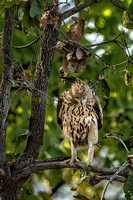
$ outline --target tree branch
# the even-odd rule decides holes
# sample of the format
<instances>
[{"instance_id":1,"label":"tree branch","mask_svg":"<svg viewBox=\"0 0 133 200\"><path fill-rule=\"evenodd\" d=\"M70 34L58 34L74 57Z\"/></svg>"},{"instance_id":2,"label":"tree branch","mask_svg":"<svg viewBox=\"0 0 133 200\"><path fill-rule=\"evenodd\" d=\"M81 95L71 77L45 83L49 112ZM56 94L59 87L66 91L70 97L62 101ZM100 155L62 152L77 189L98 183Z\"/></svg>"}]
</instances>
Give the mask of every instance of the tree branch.
<instances>
[{"instance_id":1,"label":"tree branch","mask_svg":"<svg viewBox=\"0 0 133 200\"><path fill-rule=\"evenodd\" d=\"M92 47L101 45L111 43L117 43L115 42L116 40L116 39L122 35L123 35L123 31L122 33L118 34L114 39L106 41L99 43L87 45L86 47Z\"/></svg>"},{"instance_id":2,"label":"tree branch","mask_svg":"<svg viewBox=\"0 0 133 200\"><path fill-rule=\"evenodd\" d=\"M89 49L85 46L84 46L81 44L75 41L69 39L68 41L66 40L64 40L59 38L57 39L65 44L68 44L73 47L74 45L79 46L83 48L99 59L100 59L105 67L102 69L101 74L105 69L110 68L111 68L114 74L116 74L120 77L122 78L123 77L119 74L117 72L114 67L114 66L109 63L106 62L108 61L106 61L101 57L95 53L90 49ZM117 43L115 41L114 39L114 43ZM102 45L100 43L98 45ZM111 42L113 42L112 39ZM95 45L96 47L96 44L94 44Z\"/></svg>"},{"instance_id":3,"label":"tree branch","mask_svg":"<svg viewBox=\"0 0 133 200\"><path fill-rule=\"evenodd\" d=\"M13 48L18 49L26 48L29 47L39 41L42 36L42 34L35 39L35 40L28 44L23 46L13 46Z\"/></svg>"},{"instance_id":4,"label":"tree branch","mask_svg":"<svg viewBox=\"0 0 133 200\"><path fill-rule=\"evenodd\" d=\"M110 0L112 4L121 9L126 10L127 10L127 9L123 3L119 1L118 2L114 0ZM121 5L120 6L120 4L121 4Z\"/></svg>"},{"instance_id":5,"label":"tree branch","mask_svg":"<svg viewBox=\"0 0 133 200\"><path fill-rule=\"evenodd\" d=\"M94 186L101 182L103 180L109 180L111 177L111 175L103 175L105 176L94 175L94 176L86 178L85 179L84 181L88 183L92 186ZM114 181L120 182L123 183L124 183L128 180L125 178L120 176L116 176L114 179Z\"/></svg>"},{"instance_id":6,"label":"tree branch","mask_svg":"<svg viewBox=\"0 0 133 200\"><path fill-rule=\"evenodd\" d=\"M12 79L14 70L13 62L9 59L9 57L12 58L12 42L13 30L13 26L12 13L10 9L5 9L4 29L3 32L2 48L3 62L3 74L1 83L0 88L0 166L5 165L6 159L5 148L6 132L7 124L7 120L9 104L9 99L10 95L11 85L10 79Z\"/></svg>"},{"instance_id":7,"label":"tree branch","mask_svg":"<svg viewBox=\"0 0 133 200\"><path fill-rule=\"evenodd\" d=\"M63 13L62 13L61 17L63 21L64 20L69 17L84 9L96 3L98 3L102 0L90 0L90 3L88 4L81 4L78 6L72 8L68 10Z\"/></svg>"},{"instance_id":8,"label":"tree branch","mask_svg":"<svg viewBox=\"0 0 133 200\"><path fill-rule=\"evenodd\" d=\"M104 176L100 181L105 179L105 177L110 176L112 176L118 170L114 168L114 169L101 168L94 166L91 165L87 166L87 163L83 162L84 161L75 162L71 164L70 163L70 157L56 157L58 158L53 158L42 160L30 160L26 161L22 164L14 165L11 166L13 170L12 171L12 175L14 180L16 181L28 176L32 174L33 173L43 170L57 169L68 168L82 169L84 170L88 169L92 172L96 172L102 174L100 175ZM119 176L121 176L125 178L128 176L128 171L126 170L124 170L119 172ZM126 180L121 178L121 182ZM120 181L120 177L118 177L114 180L119 179ZM98 176L97 180L101 179Z\"/></svg>"},{"instance_id":9,"label":"tree branch","mask_svg":"<svg viewBox=\"0 0 133 200\"><path fill-rule=\"evenodd\" d=\"M120 141L124 147L128 155L129 151L127 147L121 138L120 138L116 136L112 135L112 133L106 133L105 136L105 138L114 138Z\"/></svg>"},{"instance_id":10,"label":"tree branch","mask_svg":"<svg viewBox=\"0 0 133 200\"><path fill-rule=\"evenodd\" d=\"M125 161L121 167L120 165L120 168L116 170L116 172L112 175L114 176L111 176L104 189L101 197L101 200L105 200L104 196L105 196L106 191L110 183L116 178L119 173L120 176L120 172L126 167L130 165L128 161Z\"/></svg>"}]
</instances>

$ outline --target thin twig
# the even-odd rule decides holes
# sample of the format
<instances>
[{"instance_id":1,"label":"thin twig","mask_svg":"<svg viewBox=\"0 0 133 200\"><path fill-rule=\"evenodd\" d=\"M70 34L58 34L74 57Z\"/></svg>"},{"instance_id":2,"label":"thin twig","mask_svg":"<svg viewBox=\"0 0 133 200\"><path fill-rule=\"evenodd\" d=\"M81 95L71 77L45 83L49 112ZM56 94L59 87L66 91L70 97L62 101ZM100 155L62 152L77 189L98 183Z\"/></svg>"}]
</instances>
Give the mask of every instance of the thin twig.
<instances>
[{"instance_id":1,"label":"thin twig","mask_svg":"<svg viewBox=\"0 0 133 200\"><path fill-rule=\"evenodd\" d=\"M128 161L125 161L123 164L115 173L110 179L107 183L103 191L101 198L101 200L105 200L104 196L105 196L106 191L109 185L121 171L126 167L130 165Z\"/></svg>"},{"instance_id":2,"label":"thin twig","mask_svg":"<svg viewBox=\"0 0 133 200\"><path fill-rule=\"evenodd\" d=\"M129 47L128 47L125 36L125 32L123 30L123 37L126 48L129 55L129 57L133 59L133 58L130 53L129 51ZM130 60L129 61L130 63Z\"/></svg>"},{"instance_id":3,"label":"thin twig","mask_svg":"<svg viewBox=\"0 0 133 200\"><path fill-rule=\"evenodd\" d=\"M14 59L7 55L7 54L4 55L8 58L9 58L11 62L13 63L14 66L17 70L20 71L22 74L24 76L25 75L25 72L21 64L18 63L16 64L16 62L14 61ZM17 64L20 66L18 67ZM20 67L20 68L19 68ZM20 69L21 68L21 69Z\"/></svg>"},{"instance_id":4,"label":"thin twig","mask_svg":"<svg viewBox=\"0 0 133 200\"><path fill-rule=\"evenodd\" d=\"M37 42L38 42L38 39L39 41L42 36L42 34L35 39L35 40L28 44L23 46L11 46L16 49L20 49L29 47Z\"/></svg>"},{"instance_id":5,"label":"thin twig","mask_svg":"<svg viewBox=\"0 0 133 200\"><path fill-rule=\"evenodd\" d=\"M55 26L55 29L64 36L67 41L69 41L69 38L59 29Z\"/></svg>"},{"instance_id":6,"label":"thin twig","mask_svg":"<svg viewBox=\"0 0 133 200\"><path fill-rule=\"evenodd\" d=\"M127 147L123 141L122 140L122 139L116 136L112 136L111 133L106 133L105 136L107 138L114 138L120 141L123 145L127 153L129 153L129 151Z\"/></svg>"},{"instance_id":7,"label":"thin twig","mask_svg":"<svg viewBox=\"0 0 133 200\"><path fill-rule=\"evenodd\" d=\"M124 61L120 63L113 65L113 67L116 67L123 64L128 63L128 60L127 60L125 61Z\"/></svg>"},{"instance_id":8,"label":"thin twig","mask_svg":"<svg viewBox=\"0 0 133 200\"><path fill-rule=\"evenodd\" d=\"M103 68L101 72L102 74L104 70L110 68L114 71L112 72L117 75L121 78L123 77L115 70L114 66L110 65L111 64L106 62L108 61L106 61L98 55L95 53L90 49L89 49L85 46L75 41L69 39L68 41L58 38L58 40L66 44L68 44L72 46L72 48L74 44L75 45L78 47L78 46L83 48L89 52L93 55L94 55L99 59L100 59L105 67L106 68ZM120 35L116 36L117 37Z\"/></svg>"},{"instance_id":9,"label":"thin twig","mask_svg":"<svg viewBox=\"0 0 133 200\"><path fill-rule=\"evenodd\" d=\"M96 3L98 3L102 0L96 0L98 1L90 0L92 1L88 4L81 4L78 6L72 8L68 10L63 13L62 14L61 19L62 17L62 21L71 16L84 9Z\"/></svg>"},{"instance_id":10,"label":"thin twig","mask_svg":"<svg viewBox=\"0 0 133 200\"><path fill-rule=\"evenodd\" d=\"M85 180L84 181L88 183L92 186L94 186L101 182L101 181L106 180L108 180L113 176L109 175L93 175L93 176L85 178ZM117 175L114 179L114 181L118 181L119 182L124 183L128 180L124 177L122 177Z\"/></svg>"},{"instance_id":11,"label":"thin twig","mask_svg":"<svg viewBox=\"0 0 133 200\"><path fill-rule=\"evenodd\" d=\"M80 46L87 50L89 50L89 52L93 55L94 55L99 59L100 59L105 67L105 68L102 69L101 73L103 73L103 71L109 68L112 68L114 74L116 74L122 78L122 76L116 71L114 67L125 63L129 63L133 64L132 63L129 58L130 57L132 58L129 51L125 38L125 35L123 31L122 33L118 34L114 39L99 43L95 44L91 44L91 45L84 46L77 42L71 40L66 36L63 34L64 36L67 40L68 41L61 40L63 39L58 38L58 40L66 44L73 45L71 46L75 45ZM91 50L87 48L89 47L93 47L95 46L107 44L108 43L114 43L123 50L127 58L127 61L125 61L119 64L114 65L110 65L112 64L106 62L106 64L104 59L103 59ZM125 45L124 46L121 42L117 40L119 36L123 36L124 41ZM127 52L126 51L127 48ZM128 54L126 53L128 52Z\"/></svg>"},{"instance_id":12,"label":"thin twig","mask_svg":"<svg viewBox=\"0 0 133 200\"><path fill-rule=\"evenodd\" d=\"M55 101L59 101L56 99L51 97L45 93L37 89L33 86L33 83L27 80L25 76L24 78L16 80L10 80L11 82L15 84L20 86L21 84L21 88L26 88L30 90L34 90L46 96L55 102Z\"/></svg>"},{"instance_id":13,"label":"thin twig","mask_svg":"<svg viewBox=\"0 0 133 200\"><path fill-rule=\"evenodd\" d=\"M16 80L10 80L11 82L17 84L17 85L21 85L22 88L25 87L31 90L33 90L37 91L42 94L53 100L54 102L58 100L53 98L41 91L36 89L35 87L34 89L33 83L32 83L28 81L26 75L25 77L25 72L22 66L20 64L20 68L21 67L23 71L22 70L23 76L22 78L15 81ZM13 63L13 65L17 67L18 69L18 67L15 62L10 56L6 55Z\"/></svg>"},{"instance_id":14,"label":"thin twig","mask_svg":"<svg viewBox=\"0 0 133 200\"><path fill-rule=\"evenodd\" d=\"M28 76L30 71L31 71L31 69L35 56L37 48L38 41L37 43L36 41L35 45L32 58L29 66L28 71L26 76Z\"/></svg>"},{"instance_id":15,"label":"thin twig","mask_svg":"<svg viewBox=\"0 0 133 200\"><path fill-rule=\"evenodd\" d=\"M41 36L40 35L39 32L35 26L33 27L32 28L35 33L36 33L37 37Z\"/></svg>"},{"instance_id":16,"label":"thin twig","mask_svg":"<svg viewBox=\"0 0 133 200\"><path fill-rule=\"evenodd\" d=\"M45 93L39 90L34 87L31 89L34 90L46 96L52 100L55 101L59 101L56 99L51 97Z\"/></svg>"},{"instance_id":17,"label":"thin twig","mask_svg":"<svg viewBox=\"0 0 133 200\"><path fill-rule=\"evenodd\" d=\"M126 10L128 9L123 5L125 4L122 5L119 4L120 2L121 1L116 2L115 0L110 0L112 4L121 9ZM122 1L121 3L122 4ZM118 2L119 2L119 3L118 3Z\"/></svg>"},{"instance_id":18,"label":"thin twig","mask_svg":"<svg viewBox=\"0 0 133 200\"><path fill-rule=\"evenodd\" d=\"M99 43L88 45L84 47L92 47L101 45L109 43L116 42L114 41L124 33L121 33L117 35L114 39L106 41Z\"/></svg>"}]
</instances>

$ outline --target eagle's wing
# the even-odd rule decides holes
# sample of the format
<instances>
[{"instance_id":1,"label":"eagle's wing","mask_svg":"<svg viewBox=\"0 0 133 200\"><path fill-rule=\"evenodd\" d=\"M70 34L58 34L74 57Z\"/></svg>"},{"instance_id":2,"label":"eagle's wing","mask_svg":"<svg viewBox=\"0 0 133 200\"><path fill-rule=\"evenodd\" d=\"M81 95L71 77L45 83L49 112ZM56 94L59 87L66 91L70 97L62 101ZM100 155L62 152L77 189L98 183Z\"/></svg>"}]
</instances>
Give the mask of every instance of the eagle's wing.
<instances>
[{"instance_id":1,"label":"eagle's wing","mask_svg":"<svg viewBox=\"0 0 133 200\"><path fill-rule=\"evenodd\" d=\"M63 97L65 96L66 91L70 90L68 89L67 89L63 92L62 92L58 100L57 111L57 121L59 125L61 128L62 130L63 128L62 121L63 107L64 101Z\"/></svg>"},{"instance_id":2,"label":"eagle's wing","mask_svg":"<svg viewBox=\"0 0 133 200\"><path fill-rule=\"evenodd\" d=\"M93 106L95 111L98 118L98 129L101 129L102 128L103 120L103 115L102 108L98 97L93 91L93 99L94 103Z\"/></svg>"}]
</instances>

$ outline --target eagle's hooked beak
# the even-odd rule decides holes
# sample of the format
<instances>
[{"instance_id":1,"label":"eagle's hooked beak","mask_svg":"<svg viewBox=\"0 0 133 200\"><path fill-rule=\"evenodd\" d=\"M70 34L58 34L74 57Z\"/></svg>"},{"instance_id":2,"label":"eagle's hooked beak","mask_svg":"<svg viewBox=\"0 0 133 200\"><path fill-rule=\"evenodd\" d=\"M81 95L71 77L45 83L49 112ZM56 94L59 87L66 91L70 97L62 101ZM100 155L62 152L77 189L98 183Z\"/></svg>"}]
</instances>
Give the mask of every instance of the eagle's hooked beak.
<instances>
[{"instance_id":1,"label":"eagle's hooked beak","mask_svg":"<svg viewBox=\"0 0 133 200\"><path fill-rule=\"evenodd\" d=\"M83 103L86 98L86 96L82 97L81 96L80 101L82 105Z\"/></svg>"},{"instance_id":2,"label":"eagle's hooked beak","mask_svg":"<svg viewBox=\"0 0 133 200\"><path fill-rule=\"evenodd\" d=\"M83 104L84 99L83 98L82 96L80 99L81 104Z\"/></svg>"}]
</instances>

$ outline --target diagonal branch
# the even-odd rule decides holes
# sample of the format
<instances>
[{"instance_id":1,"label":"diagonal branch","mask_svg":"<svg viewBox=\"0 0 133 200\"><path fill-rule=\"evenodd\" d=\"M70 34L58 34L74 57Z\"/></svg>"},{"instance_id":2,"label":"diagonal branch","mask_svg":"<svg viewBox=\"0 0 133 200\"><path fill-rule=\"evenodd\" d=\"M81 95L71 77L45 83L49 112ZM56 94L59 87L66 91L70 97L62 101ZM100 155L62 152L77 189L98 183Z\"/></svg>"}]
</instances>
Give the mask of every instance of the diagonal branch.
<instances>
[{"instance_id":1,"label":"diagonal branch","mask_svg":"<svg viewBox=\"0 0 133 200\"><path fill-rule=\"evenodd\" d=\"M101 181L105 180L109 180L111 177L111 175L104 175L102 176L96 175L93 176L85 178L85 180L84 181L88 183L92 186L94 186L101 182ZM124 183L128 180L124 177L122 177L117 175L114 179L114 181L120 182L123 183Z\"/></svg>"},{"instance_id":2,"label":"diagonal branch","mask_svg":"<svg viewBox=\"0 0 133 200\"><path fill-rule=\"evenodd\" d=\"M63 13L62 14L61 18L63 19L61 20L64 20L69 17L77 13L78 12L79 12L84 9L96 3L98 3L102 0L90 0L90 3L88 4L81 4L78 6L72 8L68 10Z\"/></svg>"},{"instance_id":3,"label":"diagonal branch","mask_svg":"<svg viewBox=\"0 0 133 200\"><path fill-rule=\"evenodd\" d=\"M112 175L114 176L111 176L104 189L101 197L101 200L102 200L106 199L104 197L107 189L110 183L116 178L118 174L120 174L121 171L126 167L130 165L128 161L125 161L121 167L120 165L120 168L116 170L116 172Z\"/></svg>"}]
</instances>

